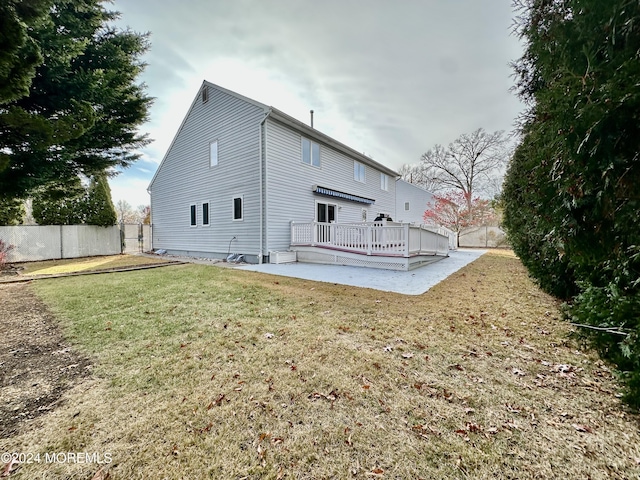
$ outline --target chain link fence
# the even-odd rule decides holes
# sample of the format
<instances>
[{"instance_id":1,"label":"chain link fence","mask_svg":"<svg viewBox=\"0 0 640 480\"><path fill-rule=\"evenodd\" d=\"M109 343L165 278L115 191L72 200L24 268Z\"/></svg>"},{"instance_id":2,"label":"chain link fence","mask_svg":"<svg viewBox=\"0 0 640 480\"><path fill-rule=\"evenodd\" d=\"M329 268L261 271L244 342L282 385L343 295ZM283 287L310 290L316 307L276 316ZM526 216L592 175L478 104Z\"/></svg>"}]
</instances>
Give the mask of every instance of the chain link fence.
<instances>
[{"instance_id":1,"label":"chain link fence","mask_svg":"<svg viewBox=\"0 0 640 480\"><path fill-rule=\"evenodd\" d=\"M151 225L145 224L120 224L122 239L122 253L137 253L150 251L152 247L151 240Z\"/></svg>"}]
</instances>

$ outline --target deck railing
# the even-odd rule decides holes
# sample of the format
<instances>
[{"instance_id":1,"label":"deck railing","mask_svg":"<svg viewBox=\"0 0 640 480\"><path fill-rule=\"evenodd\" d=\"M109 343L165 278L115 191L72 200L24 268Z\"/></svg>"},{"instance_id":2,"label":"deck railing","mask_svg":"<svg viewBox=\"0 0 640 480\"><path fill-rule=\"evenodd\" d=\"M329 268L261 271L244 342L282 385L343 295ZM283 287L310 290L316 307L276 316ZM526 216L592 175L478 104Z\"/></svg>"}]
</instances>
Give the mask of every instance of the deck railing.
<instances>
[{"instance_id":1,"label":"deck railing","mask_svg":"<svg viewBox=\"0 0 640 480\"><path fill-rule=\"evenodd\" d=\"M409 257L416 255L447 255L449 250L449 237L444 234L432 231L424 227L398 223L382 222L355 223L351 224L310 222L311 223L299 223L291 222L291 246L316 246L335 249L369 255L381 255Z\"/></svg>"}]
</instances>

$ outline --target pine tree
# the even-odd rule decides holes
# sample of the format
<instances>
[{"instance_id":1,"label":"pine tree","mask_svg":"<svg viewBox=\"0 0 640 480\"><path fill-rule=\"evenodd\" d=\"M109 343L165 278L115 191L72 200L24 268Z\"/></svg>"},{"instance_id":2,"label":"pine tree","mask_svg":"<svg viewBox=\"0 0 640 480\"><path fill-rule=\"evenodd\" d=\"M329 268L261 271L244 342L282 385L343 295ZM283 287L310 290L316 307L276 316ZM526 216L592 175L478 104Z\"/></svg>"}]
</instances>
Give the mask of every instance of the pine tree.
<instances>
[{"instance_id":1,"label":"pine tree","mask_svg":"<svg viewBox=\"0 0 640 480\"><path fill-rule=\"evenodd\" d=\"M95 176L92 180L87 193L87 198L85 204L86 217L85 222L90 225L107 226L115 225L117 222L117 214L114 205L112 201L110 188L105 174Z\"/></svg>"},{"instance_id":2,"label":"pine tree","mask_svg":"<svg viewBox=\"0 0 640 480\"><path fill-rule=\"evenodd\" d=\"M22 221L25 211L23 201L19 199L0 197L0 226L7 225L19 225Z\"/></svg>"},{"instance_id":3,"label":"pine tree","mask_svg":"<svg viewBox=\"0 0 640 480\"><path fill-rule=\"evenodd\" d=\"M145 86L135 82L145 65L139 60L148 47L147 36L117 29L110 24L118 15L103 8L104 0L51 0L52 8L29 28L29 36L39 48L43 61L35 67L35 74L29 86L27 96L8 95L12 100L0 105L0 192L9 197L24 198L38 188L53 182L74 183L79 176L90 177L118 166L128 166L140 156L133 151L147 143L147 138L136 131L146 119L151 100L145 93ZM25 63L16 67L33 68L33 59L22 58ZM19 2L9 1L9 5L37 4L38 0ZM0 79L7 63L0 54Z\"/></svg>"},{"instance_id":4,"label":"pine tree","mask_svg":"<svg viewBox=\"0 0 640 480\"><path fill-rule=\"evenodd\" d=\"M36 67L42 63L43 57L38 43L30 34L33 28L46 19L46 14L50 6L50 0L31 0L27 1L13 0L4 0L0 5L0 105L28 95L30 86L35 74Z\"/></svg>"}]
</instances>

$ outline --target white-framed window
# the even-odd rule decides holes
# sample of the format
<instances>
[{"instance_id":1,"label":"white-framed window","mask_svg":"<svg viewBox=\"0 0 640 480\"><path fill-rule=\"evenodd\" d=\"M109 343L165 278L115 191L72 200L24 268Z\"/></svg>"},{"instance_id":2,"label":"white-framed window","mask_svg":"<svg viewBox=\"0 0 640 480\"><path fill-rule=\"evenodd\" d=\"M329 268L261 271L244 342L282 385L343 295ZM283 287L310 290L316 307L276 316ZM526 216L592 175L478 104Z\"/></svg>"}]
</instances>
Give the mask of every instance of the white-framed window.
<instances>
[{"instance_id":1,"label":"white-framed window","mask_svg":"<svg viewBox=\"0 0 640 480\"><path fill-rule=\"evenodd\" d=\"M208 92L208 86L205 85L202 89L201 94L202 103L204 104L208 102L208 97L209 99Z\"/></svg>"},{"instance_id":2,"label":"white-framed window","mask_svg":"<svg viewBox=\"0 0 640 480\"><path fill-rule=\"evenodd\" d=\"M365 183L365 165L360 163L356 161L354 161L354 180L360 182Z\"/></svg>"},{"instance_id":3,"label":"white-framed window","mask_svg":"<svg viewBox=\"0 0 640 480\"><path fill-rule=\"evenodd\" d=\"M318 167L320 166L320 145L308 139L302 137L301 143L302 153L302 162L306 164Z\"/></svg>"},{"instance_id":4,"label":"white-framed window","mask_svg":"<svg viewBox=\"0 0 640 480\"><path fill-rule=\"evenodd\" d=\"M218 165L218 141L216 140L209 143L209 153L210 167L213 167Z\"/></svg>"},{"instance_id":5,"label":"white-framed window","mask_svg":"<svg viewBox=\"0 0 640 480\"><path fill-rule=\"evenodd\" d=\"M381 173L380 176L380 180L381 190L388 191L389 177L389 176L383 173Z\"/></svg>"},{"instance_id":6,"label":"white-framed window","mask_svg":"<svg viewBox=\"0 0 640 480\"><path fill-rule=\"evenodd\" d=\"M206 202L202 204L202 225L207 227L210 223L209 208L209 204L210 203Z\"/></svg>"},{"instance_id":7,"label":"white-framed window","mask_svg":"<svg viewBox=\"0 0 640 480\"><path fill-rule=\"evenodd\" d=\"M233 202L232 206L233 210L233 220L236 221L242 221L243 219L243 197L241 196L236 196L234 197L233 198Z\"/></svg>"},{"instance_id":8,"label":"white-framed window","mask_svg":"<svg viewBox=\"0 0 640 480\"><path fill-rule=\"evenodd\" d=\"M409 211L410 209L410 202L405 202L404 205L404 209L405 211Z\"/></svg>"},{"instance_id":9,"label":"white-framed window","mask_svg":"<svg viewBox=\"0 0 640 480\"><path fill-rule=\"evenodd\" d=\"M190 226L193 227L197 226L197 213L196 204L191 204L190 207Z\"/></svg>"},{"instance_id":10,"label":"white-framed window","mask_svg":"<svg viewBox=\"0 0 640 480\"><path fill-rule=\"evenodd\" d=\"M362 222L367 222L367 209L363 208L361 214Z\"/></svg>"}]
</instances>

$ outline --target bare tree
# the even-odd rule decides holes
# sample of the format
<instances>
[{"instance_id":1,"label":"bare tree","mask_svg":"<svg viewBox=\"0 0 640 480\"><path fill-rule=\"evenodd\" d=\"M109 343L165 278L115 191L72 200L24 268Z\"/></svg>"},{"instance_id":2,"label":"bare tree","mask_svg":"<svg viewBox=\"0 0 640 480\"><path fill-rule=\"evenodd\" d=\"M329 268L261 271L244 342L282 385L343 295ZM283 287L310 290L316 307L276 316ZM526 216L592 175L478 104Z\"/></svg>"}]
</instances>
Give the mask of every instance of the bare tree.
<instances>
[{"instance_id":1,"label":"bare tree","mask_svg":"<svg viewBox=\"0 0 640 480\"><path fill-rule=\"evenodd\" d=\"M151 210L149 205L139 205L137 208L137 218L138 223L149 224L151 223Z\"/></svg>"},{"instance_id":2,"label":"bare tree","mask_svg":"<svg viewBox=\"0 0 640 480\"><path fill-rule=\"evenodd\" d=\"M433 173L433 180L441 189L445 189L461 191L467 200L467 207L470 212L473 195L495 193L496 179L502 174L508 158L508 138L503 131L488 133L481 128L472 133L461 135L445 149L442 145L437 145L422 155L421 160L421 166Z\"/></svg>"},{"instance_id":3,"label":"bare tree","mask_svg":"<svg viewBox=\"0 0 640 480\"><path fill-rule=\"evenodd\" d=\"M421 162L417 164L404 164L398 171L402 179L409 183L419 186L431 192L435 192L441 189L440 185L434 181L434 172L429 168L425 168Z\"/></svg>"},{"instance_id":4,"label":"bare tree","mask_svg":"<svg viewBox=\"0 0 640 480\"><path fill-rule=\"evenodd\" d=\"M115 207L117 215L117 221L120 223L138 223L137 215L131 206L127 201L121 199L117 201Z\"/></svg>"}]
</instances>

